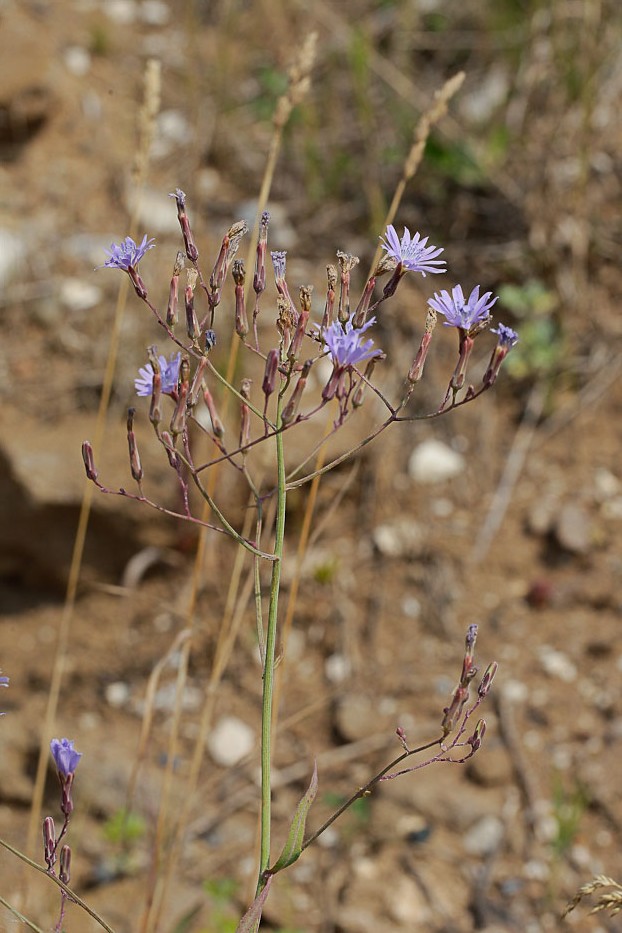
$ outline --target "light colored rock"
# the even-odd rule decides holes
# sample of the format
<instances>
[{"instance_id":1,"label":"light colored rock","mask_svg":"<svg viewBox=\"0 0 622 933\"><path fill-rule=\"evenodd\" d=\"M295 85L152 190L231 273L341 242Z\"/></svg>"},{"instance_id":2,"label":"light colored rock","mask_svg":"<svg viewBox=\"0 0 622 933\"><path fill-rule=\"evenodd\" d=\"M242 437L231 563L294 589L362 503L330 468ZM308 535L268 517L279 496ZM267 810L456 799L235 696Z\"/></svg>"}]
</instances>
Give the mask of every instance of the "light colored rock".
<instances>
[{"instance_id":1,"label":"light colored rock","mask_svg":"<svg viewBox=\"0 0 622 933\"><path fill-rule=\"evenodd\" d=\"M126 706L130 697L131 692L128 684L124 682L115 682L107 685L105 692L105 698L109 705L115 708L120 708Z\"/></svg>"},{"instance_id":2,"label":"light colored rock","mask_svg":"<svg viewBox=\"0 0 622 933\"><path fill-rule=\"evenodd\" d=\"M418 445L413 452L409 460L408 471L412 479L421 484L432 484L444 482L455 477L461 473L465 466L465 460L463 456L444 443L434 439L429 439Z\"/></svg>"},{"instance_id":3,"label":"light colored rock","mask_svg":"<svg viewBox=\"0 0 622 933\"><path fill-rule=\"evenodd\" d=\"M489 814L476 822L465 834L463 838L464 849L469 855L484 856L492 855L497 849L501 843L504 835L504 823L496 816Z\"/></svg>"},{"instance_id":4,"label":"light colored rock","mask_svg":"<svg viewBox=\"0 0 622 933\"><path fill-rule=\"evenodd\" d=\"M64 307L71 312L79 312L88 310L96 306L102 301L103 295L102 289L90 282L81 279L68 277L61 282L59 296L61 302Z\"/></svg>"},{"instance_id":5,"label":"light colored rock","mask_svg":"<svg viewBox=\"0 0 622 933\"><path fill-rule=\"evenodd\" d=\"M344 655L338 654L333 654L326 659L324 667L327 680L331 683L341 683L350 675L350 664L348 660Z\"/></svg>"},{"instance_id":6,"label":"light colored rock","mask_svg":"<svg viewBox=\"0 0 622 933\"><path fill-rule=\"evenodd\" d=\"M143 0L140 9L140 17L143 22L152 26L163 26L169 23L171 16L171 11L167 3L162 0Z\"/></svg>"},{"instance_id":7,"label":"light colored rock","mask_svg":"<svg viewBox=\"0 0 622 933\"><path fill-rule=\"evenodd\" d=\"M252 751L255 745L255 735L253 730L244 722L236 717L226 716L221 719L208 737L207 744L210 755L216 763L225 767L230 767L236 764Z\"/></svg>"},{"instance_id":8,"label":"light colored rock","mask_svg":"<svg viewBox=\"0 0 622 933\"><path fill-rule=\"evenodd\" d=\"M584 554L589 551L591 543L591 525L589 517L583 507L572 503L563 506L556 523L555 534L558 542L565 550L575 554Z\"/></svg>"},{"instance_id":9,"label":"light colored rock","mask_svg":"<svg viewBox=\"0 0 622 933\"><path fill-rule=\"evenodd\" d=\"M6 228L0 228L0 286L4 286L14 279L18 276L23 265L26 252L26 242L19 234Z\"/></svg>"},{"instance_id":10,"label":"light colored rock","mask_svg":"<svg viewBox=\"0 0 622 933\"><path fill-rule=\"evenodd\" d=\"M408 518L399 518L394 521L380 525L374 529L372 536L375 547L383 556L392 558L415 557L419 556L422 552L424 544L424 532L420 525Z\"/></svg>"},{"instance_id":11,"label":"light colored rock","mask_svg":"<svg viewBox=\"0 0 622 933\"><path fill-rule=\"evenodd\" d=\"M577 669L575 665L567 655L559 651L548 645L542 645L538 647L538 654L541 665L547 674L567 683L571 683L575 681L577 677Z\"/></svg>"},{"instance_id":12,"label":"light colored rock","mask_svg":"<svg viewBox=\"0 0 622 933\"><path fill-rule=\"evenodd\" d=\"M119 25L128 25L134 23L138 15L138 7L135 0L109 0L103 6L107 16L114 22Z\"/></svg>"},{"instance_id":13,"label":"light colored rock","mask_svg":"<svg viewBox=\"0 0 622 933\"><path fill-rule=\"evenodd\" d=\"M70 72L77 77L83 77L90 71L92 60L88 50L80 46L70 46L63 51L63 58L65 65Z\"/></svg>"}]
</instances>

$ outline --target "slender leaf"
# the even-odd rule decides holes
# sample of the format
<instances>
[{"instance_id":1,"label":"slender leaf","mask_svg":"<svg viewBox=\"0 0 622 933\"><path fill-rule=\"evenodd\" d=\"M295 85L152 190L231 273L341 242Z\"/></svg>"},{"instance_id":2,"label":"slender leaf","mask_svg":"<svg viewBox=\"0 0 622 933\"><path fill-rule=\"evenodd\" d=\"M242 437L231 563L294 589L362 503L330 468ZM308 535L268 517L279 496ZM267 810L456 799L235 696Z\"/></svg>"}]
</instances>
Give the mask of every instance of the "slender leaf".
<instances>
[{"instance_id":1,"label":"slender leaf","mask_svg":"<svg viewBox=\"0 0 622 933\"><path fill-rule=\"evenodd\" d=\"M236 933L257 933L261 919L264 904L267 898L272 881L272 876L268 875L263 888L241 920L236 930Z\"/></svg>"},{"instance_id":2,"label":"slender leaf","mask_svg":"<svg viewBox=\"0 0 622 933\"><path fill-rule=\"evenodd\" d=\"M279 858L275 864L270 870L270 874L275 874L294 863L301 854L305 831L306 821L310 808L316 797L318 786L317 763L314 763L314 769L309 787L297 806L290 828L287 840Z\"/></svg>"}]
</instances>

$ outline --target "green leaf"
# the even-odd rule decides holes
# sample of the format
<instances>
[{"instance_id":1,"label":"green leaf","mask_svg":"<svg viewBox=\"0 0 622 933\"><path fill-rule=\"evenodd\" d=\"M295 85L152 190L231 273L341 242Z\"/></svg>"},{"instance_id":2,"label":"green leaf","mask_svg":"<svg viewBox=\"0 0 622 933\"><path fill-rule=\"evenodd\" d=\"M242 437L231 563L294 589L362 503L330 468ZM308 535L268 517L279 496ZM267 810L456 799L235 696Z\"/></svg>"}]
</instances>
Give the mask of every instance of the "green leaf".
<instances>
[{"instance_id":1,"label":"green leaf","mask_svg":"<svg viewBox=\"0 0 622 933\"><path fill-rule=\"evenodd\" d=\"M309 787L297 806L290 828L287 840L279 858L275 864L268 872L273 875L294 863L300 856L305 833L306 821L310 808L316 797L318 786L317 765L315 761L312 777Z\"/></svg>"},{"instance_id":2,"label":"green leaf","mask_svg":"<svg viewBox=\"0 0 622 933\"><path fill-rule=\"evenodd\" d=\"M263 908L269 892L272 881L272 876L268 874L264 886L253 902L250 907L241 920L236 930L236 933L257 933L261 919Z\"/></svg>"}]
</instances>

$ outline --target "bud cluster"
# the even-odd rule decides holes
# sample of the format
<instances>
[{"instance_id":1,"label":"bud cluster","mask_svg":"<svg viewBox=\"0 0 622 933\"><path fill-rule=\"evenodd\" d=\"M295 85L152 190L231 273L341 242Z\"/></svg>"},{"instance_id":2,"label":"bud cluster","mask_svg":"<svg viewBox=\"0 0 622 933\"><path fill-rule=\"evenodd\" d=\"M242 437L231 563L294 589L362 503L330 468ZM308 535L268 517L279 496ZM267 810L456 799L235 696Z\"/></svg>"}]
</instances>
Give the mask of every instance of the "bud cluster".
<instances>
[{"instance_id":1,"label":"bud cluster","mask_svg":"<svg viewBox=\"0 0 622 933\"><path fill-rule=\"evenodd\" d=\"M387 409L387 419L373 432L374 436L394 422L415 420L404 412L416 385L421 380L439 314L445 326L458 330L458 359L442 403L433 416L472 400L493 385L505 356L519 339L504 323L497 326L498 341L480 387L467 384L467 368L476 337L488 327L497 298L475 286L467 298L459 284L430 298L420 342L404 380L403 397L393 405L371 381L376 367L387 358L371 336L383 304L394 296L405 274L436 275L447 272L442 248L428 243L429 238L405 229L401 238L391 224L381 240L383 254L366 280L357 303L350 299L359 258L338 250L335 264L328 265L323 313L313 322L312 286L302 285L294 298L287 279L287 253L281 249L270 252L275 288L275 329L266 349L261 348L259 318L265 292L270 213L261 214L251 281L255 297L251 320L246 306L251 282L244 259L235 258L248 227L244 221L235 222L225 234L209 277L203 276L183 190L173 192L184 248L176 254L165 313L158 311L139 272L139 264L155 243L145 235L139 245L127 236L120 245L112 244L104 266L127 272L136 290L176 348L168 358L153 345L147 349L147 365L139 368L135 383L137 396L149 397L149 420L184 493L184 503L189 482L206 498L201 473L224 460L243 473L258 496L262 495L251 475L247 454L255 445L306 422L325 407L330 406L335 431L363 404L369 388ZM224 378L210 357L218 338L235 333L249 354L264 361L260 395L247 375L235 385ZM123 488L116 493L148 502L142 490L144 478L134 426L135 409L129 409L127 431L131 475L139 488L134 497ZM215 456L198 465L194 458L196 431L190 432L191 423L214 444ZM83 455L87 477L105 492L113 492L100 484L90 444L84 443ZM237 429L232 432L233 444L226 441L226 423L236 416L220 390L222 385L237 399ZM230 272L233 310L228 321L219 310ZM183 334L179 332L179 281L185 268L185 282L182 286L185 326ZM459 714L464 684L447 714L447 727ZM299 486L314 475L310 473L295 480ZM388 274L389 279L380 291L377 281ZM194 520L186 507L181 517Z\"/></svg>"}]
</instances>

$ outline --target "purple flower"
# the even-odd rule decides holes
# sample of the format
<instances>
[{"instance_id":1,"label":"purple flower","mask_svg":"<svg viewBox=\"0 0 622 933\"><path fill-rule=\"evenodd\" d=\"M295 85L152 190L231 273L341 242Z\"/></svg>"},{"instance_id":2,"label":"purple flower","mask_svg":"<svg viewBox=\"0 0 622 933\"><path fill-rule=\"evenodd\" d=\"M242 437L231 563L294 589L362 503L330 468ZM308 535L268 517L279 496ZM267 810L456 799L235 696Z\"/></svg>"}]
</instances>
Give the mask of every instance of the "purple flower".
<instances>
[{"instance_id":1,"label":"purple flower","mask_svg":"<svg viewBox=\"0 0 622 933\"><path fill-rule=\"evenodd\" d=\"M176 391L178 383L181 358L181 352L171 355L169 362L164 355L159 355L158 359L160 366L162 382L161 385L161 391L165 394L171 394ZM139 375L135 380L135 388L138 396L151 396L153 389L153 369L149 366L139 368Z\"/></svg>"},{"instance_id":2,"label":"purple flower","mask_svg":"<svg viewBox=\"0 0 622 933\"><path fill-rule=\"evenodd\" d=\"M344 328L339 322L335 322L321 333L322 338L329 350L335 367L342 368L356 365L382 352L373 348L373 342L370 338L362 344L361 340L362 336L375 322L375 317L370 318L361 328L354 328L351 316Z\"/></svg>"},{"instance_id":3,"label":"purple flower","mask_svg":"<svg viewBox=\"0 0 622 933\"><path fill-rule=\"evenodd\" d=\"M75 771L83 754L74 749L74 742L64 738L60 740L56 739L51 740L50 745L50 750L58 771L61 776L66 777Z\"/></svg>"},{"instance_id":4,"label":"purple flower","mask_svg":"<svg viewBox=\"0 0 622 933\"><path fill-rule=\"evenodd\" d=\"M469 333L477 325L488 320L490 308L497 302L497 297L491 298L493 292L486 292L480 299L479 294L480 287L476 286L472 291L467 301L465 300L461 286L457 284L452 290L451 296L445 289L440 294L435 293L434 298L428 300L428 304L436 311L446 316L445 326L457 327Z\"/></svg>"},{"instance_id":5,"label":"purple flower","mask_svg":"<svg viewBox=\"0 0 622 933\"><path fill-rule=\"evenodd\" d=\"M510 350L515 346L519 339L518 334L511 328L499 322L497 328L492 328L490 332L498 334L498 346L505 349Z\"/></svg>"},{"instance_id":6,"label":"purple flower","mask_svg":"<svg viewBox=\"0 0 622 933\"><path fill-rule=\"evenodd\" d=\"M446 261L436 259L445 250L432 245L427 247L428 237L421 239L420 234L416 232L412 238L409 229L405 227L401 242L393 225L389 225L386 231L385 238L382 242L382 248L408 271L420 272L425 278L426 273L445 273Z\"/></svg>"},{"instance_id":7,"label":"purple flower","mask_svg":"<svg viewBox=\"0 0 622 933\"><path fill-rule=\"evenodd\" d=\"M110 249L105 251L110 255L104 264L104 267L116 268L127 272L131 268L135 269L140 261L144 256L147 250L152 249L155 242L153 238L148 240L146 233L140 245L137 245L131 237L127 236L123 242L119 245L112 243Z\"/></svg>"},{"instance_id":8,"label":"purple flower","mask_svg":"<svg viewBox=\"0 0 622 933\"><path fill-rule=\"evenodd\" d=\"M0 686L3 686L8 687L9 685L9 678L5 676L0 676ZM0 711L0 716L4 715L4 713Z\"/></svg>"}]
</instances>

